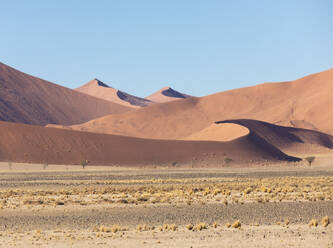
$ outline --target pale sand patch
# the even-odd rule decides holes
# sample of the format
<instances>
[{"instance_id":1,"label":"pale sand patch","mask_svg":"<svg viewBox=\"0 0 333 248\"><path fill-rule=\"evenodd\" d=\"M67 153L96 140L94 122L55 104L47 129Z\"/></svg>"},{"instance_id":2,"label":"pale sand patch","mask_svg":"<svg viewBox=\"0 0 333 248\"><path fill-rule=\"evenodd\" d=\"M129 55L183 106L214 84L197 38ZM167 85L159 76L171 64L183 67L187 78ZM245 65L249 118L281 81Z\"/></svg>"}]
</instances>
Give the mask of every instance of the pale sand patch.
<instances>
[{"instance_id":1,"label":"pale sand patch","mask_svg":"<svg viewBox=\"0 0 333 248\"><path fill-rule=\"evenodd\" d=\"M162 232L157 230L140 232L135 230L113 233L106 233L94 232L90 230L61 230L35 231L16 233L0 232L0 247L81 247L167 247L267 247L333 247L333 226L312 228L305 225L292 225L285 227L275 225L273 226L243 226L239 229L235 229L223 227L212 228L201 231L190 231L183 227L179 227L178 231L172 231Z\"/></svg>"}]
</instances>

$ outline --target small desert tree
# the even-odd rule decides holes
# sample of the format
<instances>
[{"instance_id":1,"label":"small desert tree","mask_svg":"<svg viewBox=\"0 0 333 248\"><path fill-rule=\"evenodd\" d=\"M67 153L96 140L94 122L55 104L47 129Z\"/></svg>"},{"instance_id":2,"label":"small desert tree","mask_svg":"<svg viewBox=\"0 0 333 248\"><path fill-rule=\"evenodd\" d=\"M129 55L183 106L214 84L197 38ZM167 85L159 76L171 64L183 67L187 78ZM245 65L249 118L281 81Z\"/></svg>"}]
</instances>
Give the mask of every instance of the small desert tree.
<instances>
[{"instance_id":1,"label":"small desert tree","mask_svg":"<svg viewBox=\"0 0 333 248\"><path fill-rule=\"evenodd\" d=\"M314 161L315 160L315 156L308 156L310 157L306 157L305 159L308 163L310 167L311 165Z\"/></svg>"},{"instance_id":2,"label":"small desert tree","mask_svg":"<svg viewBox=\"0 0 333 248\"><path fill-rule=\"evenodd\" d=\"M232 158L228 157L224 157L224 162L227 164L231 163L233 160Z\"/></svg>"},{"instance_id":3,"label":"small desert tree","mask_svg":"<svg viewBox=\"0 0 333 248\"><path fill-rule=\"evenodd\" d=\"M83 169L88 165L89 161L87 160L82 160L81 163L80 163Z\"/></svg>"}]
</instances>

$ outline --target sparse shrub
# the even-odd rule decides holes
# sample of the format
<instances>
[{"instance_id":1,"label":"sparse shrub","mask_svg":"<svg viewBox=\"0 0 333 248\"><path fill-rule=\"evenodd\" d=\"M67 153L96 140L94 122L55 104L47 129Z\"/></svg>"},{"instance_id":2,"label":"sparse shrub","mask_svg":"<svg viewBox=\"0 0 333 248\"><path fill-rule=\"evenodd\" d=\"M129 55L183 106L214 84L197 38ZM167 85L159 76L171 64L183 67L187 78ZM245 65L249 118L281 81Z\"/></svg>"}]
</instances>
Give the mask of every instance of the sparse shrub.
<instances>
[{"instance_id":1,"label":"sparse shrub","mask_svg":"<svg viewBox=\"0 0 333 248\"><path fill-rule=\"evenodd\" d=\"M146 231L153 230L156 228L152 227L147 226L149 225L143 224L139 224L137 227L137 231L141 232L142 231Z\"/></svg>"},{"instance_id":2,"label":"sparse shrub","mask_svg":"<svg viewBox=\"0 0 333 248\"><path fill-rule=\"evenodd\" d=\"M204 223L202 222L198 224L193 228L193 230L200 231L204 229L207 229L207 225Z\"/></svg>"},{"instance_id":3,"label":"sparse shrub","mask_svg":"<svg viewBox=\"0 0 333 248\"><path fill-rule=\"evenodd\" d=\"M232 162L233 160L233 159L228 157L224 157L224 159L223 159L226 164L228 164Z\"/></svg>"},{"instance_id":4,"label":"sparse shrub","mask_svg":"<svg viewBox=\"0 0 333 248\"><path fill-rule=\"evenodd\" d=\"M317 227L318 225L318 221L316 219L312 219L309 223L308 225L311 227L312 226Z\"/></svg>"},{"instance_id":5,"label":"sparse shrub","mask_svg":"<svg viewBox=\"0 0 333 248\"><path fill-rule=\"evenodd\" d=\"M285 219L284 222L285 225L289 225L289 223L290 223L288 219Z\"/></svg>"},{"instance_id":6,"label":"sparse shrub","mask_svg":"<svg viewBox=\"0 0 333 248\"><path fill-rule=\"evenodd\" d=\"M89 161L87 160L82 160L80 163L83 169L89 164Z\"/></svg>"},{"instance_id":7,"label":"sparse shrub","mask_svg":"<svg viewBox=\"0 0 333 248\"><path fill-rule=\"evenodd\" d=\"M232 227L231 226L231 225L228 221L228 224L227 222L225 226L228 228Z\"/></svg>"},{"instance_id":8,"label":"sparse shrub","mask_svg":"<svg viewBox=\"0 0 333 248\"><path fill-rule=\"evenodd\" d=\"M315 159L315 156L308 156L310 157L306 157L305 159L308 163L310 167L311 166Z\"/></svg>"},{"instance_id":9,"label":"sparse shrub","mask_svg":"<svg viewBox=\"0 0 333 248\"><path fill-rule=\"evenodd\" d=\"M321 222L324 227L327 227L330 222L329 218L330 217L326 216L322 218Z\"/></svg>"},{"instance_id":10,"label":"sparse shrub","mask_svg":"<svg viewBox=\"0 0 333 248\"><path fill-rule=\"evenodd\" d=\"M58 200L58 202L57 200L55 204L61 206L66 204L62 201Z\"/></svg>"},{"instance_id":11,"label":"sparse shrub","mask_svg":"<svg viewBox=\"0 0 333 248\"><path fill-rule=\"evenodd\" d=\"M241 226L241 224L239 220L236 220L231 226L231 227L236 228L240 228Z\"/></svg>"},{"instance_id":12,"label":"sparse shrub","mask_svg":"<svg viewBox=\"0 0 333 248\"><path fill-rule=\"evenodd\" d=\"M186 224L186 228L189 230L193 230L193 225L192 224L188 224L187 226Z\"/></svg>"},{"instance_id":13,"label":"sparse shrub","mask_svg":"<svg viewBox=\"0 0 333 248\"><path fill-rule=\"evenodd\" d=\"M252 189L253 188L248 187L250 188L248 188L244 190L244 194L248 194L251 193Z\"/></svg>"},{"instance_id":14,"label":"sparse shrub","mask_svg":"<svg viewBox=\"0 0 333 248\"><path fill-rule=\"evenodd\" d=\"M177 226L176 224L173 224L169 225L169 230L172 231L176 231L178 227Z\"/></svg>"}]
</instances>

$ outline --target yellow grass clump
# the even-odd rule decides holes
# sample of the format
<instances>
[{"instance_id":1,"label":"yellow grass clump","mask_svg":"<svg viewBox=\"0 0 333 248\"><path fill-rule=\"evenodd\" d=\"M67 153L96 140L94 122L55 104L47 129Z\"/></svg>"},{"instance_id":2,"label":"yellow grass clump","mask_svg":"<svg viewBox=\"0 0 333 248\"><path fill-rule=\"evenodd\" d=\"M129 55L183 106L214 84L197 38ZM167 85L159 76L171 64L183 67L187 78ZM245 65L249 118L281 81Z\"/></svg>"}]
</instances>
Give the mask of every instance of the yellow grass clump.
<instances>
[{"instance_id":1,"label":"yellow grass clump","mask_svg":"<svg viewBox=\"0 0 333 248\"><path fill-rule=\"evenodd\" d=\"M318 221L316 219L312 219L312 221L311 219L308 225L311 227L311 226L316 227L318 226Z\"/></svg>"},{"instance_id":2,"label":"yellow grass clump","mask_svg":"<svg viewBox=\"0 0 333 248\"><path fill-rule=\"evenodd\" d=\"M193 230L194 226L191 224L187 224L186 227L186 229L191 230Z\"/></svg>"},{"instance_id":3,"label":"yellow grass clump","mask_svg":"<svg viewBox=\"0 0 333 248\"><path fill-rule=\"evenodd\" d=\"M236 220L231 226L231 227L236 228L240 228L241 226L241 224L239 220Z\"/></svg>"},{"instance_id":4,"label":"yellow grass clump","mask_svg":"<svg viewBox=\"0 0 333 248\"><path fill-rule=\"evenodd\" d=\"M197 224L193 229L193 230L200 231L204 229L207 229L207 227L206 223L200 222L202 223Z\"/></svg>"},{"instance_id":5,"label":"yellow grass clump","mask_svg":"<svg viewBox=\"0 0 333 248\"><path fill-rule=\"evenodd\" d=\"M330 217L326 216L322 218L321 222L324 227L327 227L330 222L329 218Z\"/></svg>"}]
</instances>

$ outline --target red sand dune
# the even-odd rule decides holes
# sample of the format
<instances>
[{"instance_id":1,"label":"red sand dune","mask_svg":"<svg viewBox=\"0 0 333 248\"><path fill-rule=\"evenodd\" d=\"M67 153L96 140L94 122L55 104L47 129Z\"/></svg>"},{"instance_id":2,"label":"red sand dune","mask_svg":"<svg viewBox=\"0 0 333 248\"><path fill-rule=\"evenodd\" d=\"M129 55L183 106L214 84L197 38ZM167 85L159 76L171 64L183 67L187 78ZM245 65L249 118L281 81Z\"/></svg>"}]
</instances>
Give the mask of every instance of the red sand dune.
<instances>
[{"instance_id":1,"label":"red sand dune","mask_svg":"<svg viewBox=\"0 0 333 248\"><path fill-rule=\"evenodd\" d=\"M122 105L129 107L136 108L150 105L154 103L155 102L150 101L150 100L134 96L111 87L97 79L94 79L74 90L90 95Z\"/></svg>"},{"instance_id":2,"label":"red sand dune","mask_svg":"<svg viewBox=\"0 0 333 248\"><path fill-rule=\"evenodd\" d=\"M14 69L4 64L0 63L0 120L25 123L39 125L45 125L51 123L66 125L70 125L80 123L109 114L125 112L131 110L130 108L90 96L49 82L29 75Z\"/></svg>"},{"instance_id":3,"label":"red sand dune","mask_svg":"<svg viewBox=\"0 0 333 248\"><path fill-rule=\"evenodd\" d=\"M176 100L183 99L191 97L191 96L181 93L175 90L170 87L165 87L163 88L149 96L146 97L146 99L157 103L161 103L168 102Z\"/></svg>"},{"instance_id":4,"label":"red sand dune","mask_svg":"<svg viewBox=\"0 0 333 248\"><path fill-rule=\"evenodd\" d=\"M87 159L92 164L123 165L171 165L176 163L180 165L184 164L193 165L225 165L224 159L226 156L232 158L237 164L242 163L249 163L253 164L255 162L284 160L291 161L298 161L299 159L295 157L290 157L272 145L268 144L262 145L266 141L258 135L257 140L253 140L249 135L227 142L201 141L161 140L145 139L121 136L67 130L7 122L0 122L0 128L2 131L2 136L0 140L0 161L26 162L33 163L78 164L83 160Z\"/></svg>"},{"instance_id":5,"label":"red sand dune","mask_svg":"<svg viewBox=\"0 0 333 248\"><path fill-rule=\"evenodd\" d=\"M219 93L200 98L193 97L181 100L151 106L134 111L125 113L107 116L79 125L73 126L69 128L80 130L132 136L145 138L168 139L184 139L212 125L213 122L222 119L237 119L241 118L254 119L265 121L272 123L282 123L286 125L302 128L309 128L316 129L328 133L333 134L333 69L315 74L290 82L260 84L256 86L232 90Z\"/></svg>"}]
</instances>

